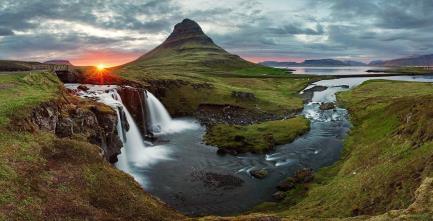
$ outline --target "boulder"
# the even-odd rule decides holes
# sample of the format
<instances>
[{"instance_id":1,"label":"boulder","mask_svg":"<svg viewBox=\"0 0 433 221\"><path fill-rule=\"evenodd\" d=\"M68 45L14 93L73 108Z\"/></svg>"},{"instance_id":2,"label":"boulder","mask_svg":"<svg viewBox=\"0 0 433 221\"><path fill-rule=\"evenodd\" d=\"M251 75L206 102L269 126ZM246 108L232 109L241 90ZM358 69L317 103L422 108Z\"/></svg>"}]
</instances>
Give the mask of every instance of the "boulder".
<instances>
[{"instance_id":1,"label":"boulder","mask_svg":"<svg viewBox=\"0 0 433 221\"><path fill-rule=\"evenodd\" d=\"M335 103L331 102L327 103L322 103L319 108L321 109L319 110L330 110L335 108L336 107Z\"/></svg>"},{"instance_id":2,"label":"boulder","mask_svg":"<svg viewBox=\"0 0 433 221\"><path fill-rule=\"evenodd\" d=\"M288 178L282 181L278 184L277 189L281 191L287 191L295 187L295 179L291 177Z\"/></svg>"},{"instance_id":3,"label":"boulder","mask_svg":"<svg viewBox=\"0 0 433 221\"><path fill-rule=\"evenodd\" d=\"M278 191L273 194L272 195L272 196L274 199L279 201L284 199L286 195L285 196L285 192L281 191Z\"/></svg>"},{"instance_id":4,"label":"boulder","mask_svg":"<svg viewBox=\"0 0 433 221\"><path fill-rule=\"evenodd\" d=\"M306 183L311 182L314 178L313 170L310 168L305 168L298 170L295 174L293 178L296 183Z\"/></svg>"},{"instance_id":5,"label":"boulder","mask_svg":"<svg viewBox=\"0 0 433 221\"><path fill-rule=\"evenodd\" d=\"M83 91L87 91L90 89L86 86L84 85L80 85L76 88Z\"/></svg>"},{"instance_id":6,"label":"boulder","mask_svg":"<svg viewBox=\"0 0 433 221\"><path fill-rule=\"evenodd\" d=\"M261 169L257 170L252 170L250 171L250 175L258 179L262 179L266 177L268 175L268 171L265 169Z\"/></svg>"}]
</instances>

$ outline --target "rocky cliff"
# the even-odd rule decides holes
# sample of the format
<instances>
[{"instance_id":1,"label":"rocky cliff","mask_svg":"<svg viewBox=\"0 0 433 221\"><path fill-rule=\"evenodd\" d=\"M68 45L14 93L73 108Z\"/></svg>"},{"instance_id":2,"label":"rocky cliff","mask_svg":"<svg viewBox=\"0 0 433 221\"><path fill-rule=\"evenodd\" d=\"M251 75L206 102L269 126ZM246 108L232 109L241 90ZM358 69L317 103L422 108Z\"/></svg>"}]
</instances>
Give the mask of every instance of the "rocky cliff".
<instances>
[{"instance_id":1,"label":"rocky cliff","mask_svg":"<svg viewBox=\"0 0 433 221\"><path fill-rule=\"evenodd\" d=\"M50 132L54 133L58 138L74 138L98 145L101 149L101 154L111 163L117 162L117 156L120 152L122 145L116 129L117 119L116 113L109 107L102 104L90 101L84 101L70 95L66 91L62 91L63 95L60 99L43 103L32 110L31 115L25 118L15 120L11 125L12 129L19 131L29 131L33 132L38 130Z\"/></svg>"},{"instance_id":2,"label":"rocky cliff","mask_svg":"<svg viewBox=\"0 0 433 221\"><path fill-rule=\"evenodd\" d=\"M145 89L138 87L122 86L117 89L117 91L121 97L123 103L130 113L134 119L142 134L145 137L151 138L152 136L151 132L148 129L148 113L145 96Z\"/></svg>"}]
</instances>

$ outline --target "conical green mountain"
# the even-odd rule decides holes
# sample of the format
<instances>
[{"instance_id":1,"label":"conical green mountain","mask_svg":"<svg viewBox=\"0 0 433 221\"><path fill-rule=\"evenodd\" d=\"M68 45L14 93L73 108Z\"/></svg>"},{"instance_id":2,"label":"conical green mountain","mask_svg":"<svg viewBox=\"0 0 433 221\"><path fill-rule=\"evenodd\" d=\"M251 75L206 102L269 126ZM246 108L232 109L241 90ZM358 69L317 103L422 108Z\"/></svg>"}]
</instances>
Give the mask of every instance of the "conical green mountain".
<instances>
[{"instance_id":1,"label":"conical green mountain","mask_svg":"<svg viewBox=\"0 0 433 221\"><path fill-rule=\"evenodd\" d=\"M245 60L236 55L231 54L214 43L212 39L205 34L201 28L195 21L189 19L185 19L181 22L176 24L173 31L163 43L134 61L124 66L124 69L136 69L145 70L149 72L172 73L173 71L195 73L227 73L227 71L249 68L254 68L258 67L263 68L263 66L252 63Z\"/></svg>"}]
</instances>

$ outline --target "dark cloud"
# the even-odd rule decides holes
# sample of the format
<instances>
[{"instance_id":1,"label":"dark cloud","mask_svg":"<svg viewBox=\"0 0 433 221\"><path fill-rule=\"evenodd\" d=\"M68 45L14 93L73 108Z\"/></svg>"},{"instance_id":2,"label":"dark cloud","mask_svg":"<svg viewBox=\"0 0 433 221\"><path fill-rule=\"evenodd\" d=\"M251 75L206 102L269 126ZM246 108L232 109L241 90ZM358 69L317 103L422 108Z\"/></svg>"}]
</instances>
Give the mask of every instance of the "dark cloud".
<instances>
[{"instance_id":1,"label":"dark cloud","mask_svg":"<svg viewBox=\"0 0 433 221\"><path fill-rule=\"evenodd\" d=\"M219 44L231 52L240 54L247 57L296 57L313 58L345 56L368 59L390 58L408 55L433 53L431 40L433 36L433 0L324 0L320 1L310 0L257 0L253 1L243 0L210 2L194 0L183 1L173 0L145 0L141 1L131 0L76 0L72 1L54 0L0 0L0 58L15 58L37 53L56 56L69 55L81 50L94 49L124 51L148 50L160 43L162 36L167 36L174 24L186 17L196 20L203 25L208 34Z\"/></svg>"},{"instance_id":2,"label":"dark cloud","mask_svg":"<svg viewBox=\"0 0 433 221\"><path fill-rule=\"evenodd\" d=\"M0 36L5 36L14 35L14 32L11 30L7 28L4 28L0 27Z\"/></svg>"}]
</instances>

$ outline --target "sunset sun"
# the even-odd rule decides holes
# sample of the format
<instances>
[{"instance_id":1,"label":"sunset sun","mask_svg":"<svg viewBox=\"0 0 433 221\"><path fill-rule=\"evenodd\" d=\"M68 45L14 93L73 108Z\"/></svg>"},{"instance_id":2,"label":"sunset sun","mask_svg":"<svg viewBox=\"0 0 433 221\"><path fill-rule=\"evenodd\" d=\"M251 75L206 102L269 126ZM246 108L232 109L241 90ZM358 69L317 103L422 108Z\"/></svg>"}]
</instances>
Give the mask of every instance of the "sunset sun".
<instances>
[{"instance_id":1,"label":"sunset sun","mask_svg":"<svg viewBox=\"0 0 433 221\"><path fill-rule=\"evenodd\" d=\"M96 67L98 71L102 71L107 67L103 64L98 64Z\"/></svg>"}]
</instances>

